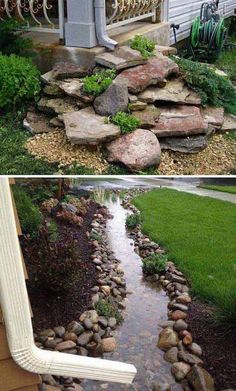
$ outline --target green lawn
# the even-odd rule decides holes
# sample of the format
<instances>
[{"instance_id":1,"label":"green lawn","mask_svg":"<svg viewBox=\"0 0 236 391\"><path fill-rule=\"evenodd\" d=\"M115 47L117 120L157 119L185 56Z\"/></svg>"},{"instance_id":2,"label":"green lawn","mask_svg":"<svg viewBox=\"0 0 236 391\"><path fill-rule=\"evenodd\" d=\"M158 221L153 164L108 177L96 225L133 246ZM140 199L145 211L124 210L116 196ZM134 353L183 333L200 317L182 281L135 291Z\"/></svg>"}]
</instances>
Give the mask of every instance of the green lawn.
<instances>
[{"instance_id":1,"label":"green lawn","mask_svg":"<svg viewBox=\"0 0 236 391\"><path fill-rule=\"evenodd\" d=\"M231 186L217 185L213 185L203 184L198 187L202 188L212 190L223 192L234 194L236 194L236 186Z\"/></svg>"},{"instance_id":2,"label":"green lawn","mask_svg":"<svg viewBox=\"0 0 236 391\"><path fill-rule=\"evenodd\" d=\"M160 189L151 191L135 198L133 202L141 212L143 221L142 227L144 232L153 240L166 248L169 255L169 259L175 261L178 266L191 281L193 294L200 298L218 306L217 319L222 321L227 320L227 324L235 327L236 321L236 210L236 204L167 189Z\"/></svg>"}]
</instances>

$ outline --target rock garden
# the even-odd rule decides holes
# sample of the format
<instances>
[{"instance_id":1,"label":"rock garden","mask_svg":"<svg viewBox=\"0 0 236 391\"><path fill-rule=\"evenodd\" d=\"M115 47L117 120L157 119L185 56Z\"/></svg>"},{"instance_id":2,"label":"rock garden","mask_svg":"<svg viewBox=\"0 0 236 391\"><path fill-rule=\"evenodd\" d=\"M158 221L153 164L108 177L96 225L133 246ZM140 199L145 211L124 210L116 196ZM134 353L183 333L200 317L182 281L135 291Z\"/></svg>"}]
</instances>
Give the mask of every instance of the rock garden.
<instances>
[{"instance_id":1,"label":"rock garden","mask_svg":"<svg viewBox=\"0 0 236 391\"><path fill-rule=\"evenodd\" d=\"M225 74L212 67L202 64L180 59L175 56L176 52L175 48L162 47L153 45L149 51L142 52L135 37L130 46L120 47L113 52L106 52L96 56L96 66L90 69L67 63L58 64L49 72L40 77L44 86L40 98L36 104L31 106L24 120L24 127L34 135L26 143L27 151L36 157L58 164L61 169L66 166L75 164L84 165L98 174L112 172L112 167L123 168L123 172L140 172L152 169L152 173L169 174L221 174L233 172L236 153L235 140L225 134L234 134L236 126L234 101L236 95L234 86Z\"/></svg>"},{"instance_id":2,"label":"rock garden","mask_svg":"<svg viewBox=\"0 0 236 391\"><path fill-rule=\"evenodd\" d=\"M76 187L72 190L68 181L58 184L56 179L43 184L22 181L14 192L24 236L20 240L29 275L28 289L34 315L33 319L36 345L40 348L87 356L101 357L134 363L138 371L132 387L79 379L48 376L42 376L44 384L63 391L122 390L182 390L194 391L223 390L218 373L212 375L206 360L205 343L203 350L195 328L201 328L198 317L194 318L195 297L191 294L191 283L169 258L166 251L141 231L141 215L132 202L133 197L148 190L135 190L111 192L101 199L101 191L89 193ZM233 384L233 378L227 374L223 384ZM30 211L30 218L22 212L26 206ZM202 318L201 322L207 330L209 326L206 322L207 318ZM219 359L217 353L215 359Z\"/></svg>"}]
</instances>

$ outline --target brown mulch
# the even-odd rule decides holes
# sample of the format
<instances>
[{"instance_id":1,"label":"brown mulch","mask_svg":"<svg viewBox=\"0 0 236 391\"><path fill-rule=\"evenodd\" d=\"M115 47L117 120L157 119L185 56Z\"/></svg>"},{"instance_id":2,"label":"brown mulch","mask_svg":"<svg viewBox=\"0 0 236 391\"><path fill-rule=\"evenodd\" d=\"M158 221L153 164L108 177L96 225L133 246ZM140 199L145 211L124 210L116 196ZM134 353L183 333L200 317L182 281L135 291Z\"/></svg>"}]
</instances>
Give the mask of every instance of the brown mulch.
<instances>
[{"instance_id":1,"label":"brown mulch","mask_svg":"<svg viewBox=\"0 0 236 391\"><path fill-rule=\"evenodd\" d=\"M33 327L36 332L46 328L51 328L60 325L67 326L67 324L73 320L78 320L81 313L89 307L92 293L91 289L96 283L98 273L95 266L91 261L92 248L88 241L86 233L89 229L94 215L97 211L97 203L90 203L89 209L84 217L83 223L80 227L73 225L58 223L58 227L60 235L60 240L65 241L72 237L78 242L77 251L78 249L79 266L83 272L78 273L77 281L74 287L67 292L62 294L54 293L35 286L33 282L33 275L31 275L30 262L28 258L28 254L32 254L32 250L26 247L31 245L29 242L22 240L21 243L25 261L29 276L29 280L27 281L28 291L33 313Z\"/></svg>"},{"instance_id":2,"label":"brown mulch","mask_svg":"<svg viewBox=\"0 0 236 391\"><path fill-rule=\"evenodd\" d=\"M212 320L212 316L213 308L198 301L193 301L191 305L187 320L189 324L190 331L192 332L194 341L198 343L202 347L205 366L214 379L217 391L225 389L236 389L236 333L227 334L222 326L220 327L214 324Z\"/></svg>"}]
</instances>

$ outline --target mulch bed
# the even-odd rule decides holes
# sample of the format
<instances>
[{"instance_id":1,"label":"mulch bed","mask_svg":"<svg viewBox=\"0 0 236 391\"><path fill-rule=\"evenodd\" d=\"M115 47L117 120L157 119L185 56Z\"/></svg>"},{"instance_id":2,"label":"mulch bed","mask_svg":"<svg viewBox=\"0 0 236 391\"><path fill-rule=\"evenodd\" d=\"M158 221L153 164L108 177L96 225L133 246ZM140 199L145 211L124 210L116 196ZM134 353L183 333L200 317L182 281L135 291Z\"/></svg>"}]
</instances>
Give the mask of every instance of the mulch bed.
<instances>
[{"instance_id":1,"label":"mulch bed","mask_svg":"<svg viewBox=\"0 0 236 391\"><path fill-rule=\"evenodd\" d=\"M91 301L91 288L96 285L97 273L96 267L91 261L92 249L86 234L89 229L94 215L97 211L98 205L95 203L90 203L90 206L85 216L81 227L57 222L60 238L63 242L72 237L77 241L78 245L77 247L79 260L79 266L82 272L78 274L77 282L73 288L68 292L61 294L52 293L42 288L35 287L31 273L30 267L30 261L28 253L32 254L32 249L26 248L30 244L23 239L21 243L25 261L29 276L29 280L27 281L28 291L33 313L33 328L37 332L46 328L51 328L60 325L67 326L67 324L73 320L77 320L81 314L87 309Z\"/></svg>"},{"instance_id":2,"label":"mulch bed","mask_svg":"<svg viewBox=\"0 0 236 391\"><path fill-rule=\"evenodd\" d=\"M203 348L203 357L206 364L205 366L214 379L216 387L216 390L231 389L236 389L236 333L226 334L223 327L216 326L213 322L211 317L213 308L197 301L193 301L190 308L187 320L191 332L192 332L194 341L198 343Z\"/></svg>"}]
</instances>

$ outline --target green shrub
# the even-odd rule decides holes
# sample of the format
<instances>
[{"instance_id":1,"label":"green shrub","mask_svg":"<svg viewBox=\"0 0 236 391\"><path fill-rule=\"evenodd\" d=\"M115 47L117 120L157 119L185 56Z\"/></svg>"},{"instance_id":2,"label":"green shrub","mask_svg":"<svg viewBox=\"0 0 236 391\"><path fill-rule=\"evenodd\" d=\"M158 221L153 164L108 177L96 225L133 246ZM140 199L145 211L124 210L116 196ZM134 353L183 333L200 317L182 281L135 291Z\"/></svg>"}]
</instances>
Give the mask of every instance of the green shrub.
<instances>
[{"instance_id":1,"label":"green shrub","mask_svg":"<svg viewBox=\"0 0 236 391\"><path fill-rule=\"evenodd\" d=\"M201 98L203 105L211 104L212 105L222 107L228 112L236 115L236 89L230 80L227 78L216 74L214 70L210 68L207 65L198 63L185 59L173 58L179 66L182 74L188 85L194 90L198 93Z\"/></svg>"},{"instance_id":2,"label":"green shrub","mask_svg":"<svg viewBox=\"0 0 236 391\"><path fill-rule=\"evenodd\" d=\"M141 53L144 58L148 58L154 55L155 51L155 42L151 40L144 36L138 35L136 35L130 43L131 48L137 50Z\"/></svg>"},{"instance_id":3,"label":"green shrub","mask_svg":"<svg viewBox=\"0 0 236 391\"><path fill-rule=\"evenodd\" d=\"M151 275L160 273L164 271L168 260L167 256L163 254L153 254L143 259L143 266L142 264L143 272L146 274Z\"/></svg>"},{"instance_id":4,"label":"green shrub","mask_svg":"<svg viewBox=\"0 0 236 391\"><path fill-rule=\"evenodd\" d=\"M55 242L57 241L59 237L58 228L56 222L53 220L52 220L48 223L47 228L48 228L49 240L51 242Z\"/></svg>"},{"instance_id":5,"label":"green shrub","mask_svg":"<svg viewBox=\"0 0 236 391\"><path fill-rule=\"evenodd\" d=\"M101 243L103 241L102 236L93 231L90 233L90 240L97 241L99 243Z\"/></svg>"},{"instance_id":6,"label":"green shrub","mask_svg":"<svg viewBox=\"0 0 236 391\"><path fill-rule=\"evenodd\" d=\"M120 127L121 132L122 134L126 134L131 132L135 130L140 124L141 123L139 119L135 117L134 116L124 112L118 112L116 115L111 118L111 122Z\"/></svg>"},{"instance_id":7,"label":"green shrub","mask_svg":"<svg viewBox=\"0 0 236 391\"><path fill-rule=\"evenodd\" d=\"M0 55L0 75L1 73L0 82L0 109L15 109L17 105L22 105L27 102L36 98L40 91L40 74L36 67L32 64L31 60L13 55L9 57Z\"/></svg>"},{"instance_id":8,"label":"green shrub","mask_svg":"<svg viewBox=\"0 0 236 391\"><path fill-rule=\"evenodd\" d=\"M21 224L22 232L25 234L29 234L34 237L38 235L39 229L42 223L42 215L37 205L34 205L31 199L24 189L17 186L13 186L13 192L19 218Z\"/></svg>"},{"instance_id":9,"label":"green shrub","mask_svg":"<svg viewBox=\"0 0 236 391\"><path fill-rule=\"evenodd\" d=\"M126 224L127 228L133 229L134 228L141 223L141 217L139 213L136 213L132 214L128 216L127 216L126 220Z\"/></svg>"},{"instance_id":10,"label":"green shrub","mask_svg":"<svg viewBox=\"0 0 236 391\"><path fill-rule=\"evenodd\" d=\"M24 24L20 22L15 19L11 18L6 20L1 20L0 27L0 52L4 55L8 55L15 54L21 56L33 56L32 48L33 50L33 43L31 39L22 37L22 29L24 29Z\"/></svg>"},{"instance_id":11,"label":"green shrub","mask_svg":"<svg viewBox=\"0 0 236 391\"><path fill-rule=\"evenodd\" d=\"M95 96L98 96L108 88L112 82L113 78L114 80L116 76L116 74L115 70L111 69L107 69L96 73L95 74L90 76L86 76L83 80L84 84L83 87L83 91L87 94Z\"/></svg>"},{"instance_id":12,"label":"green shrub","mask_svg":"<svg viewBox=\"0 0 236 391\"><path fill-rule=\"evenodd\" d=\"M117 323L121 323L123 319L122 315L121 314L118 310L117 306L113 300L111 299L113 298L109 298L107 299L100 299L94 306L99 316L103 316L107 318L114 317L116 318L117 322Z\"/></svg>"}]
</instances>

